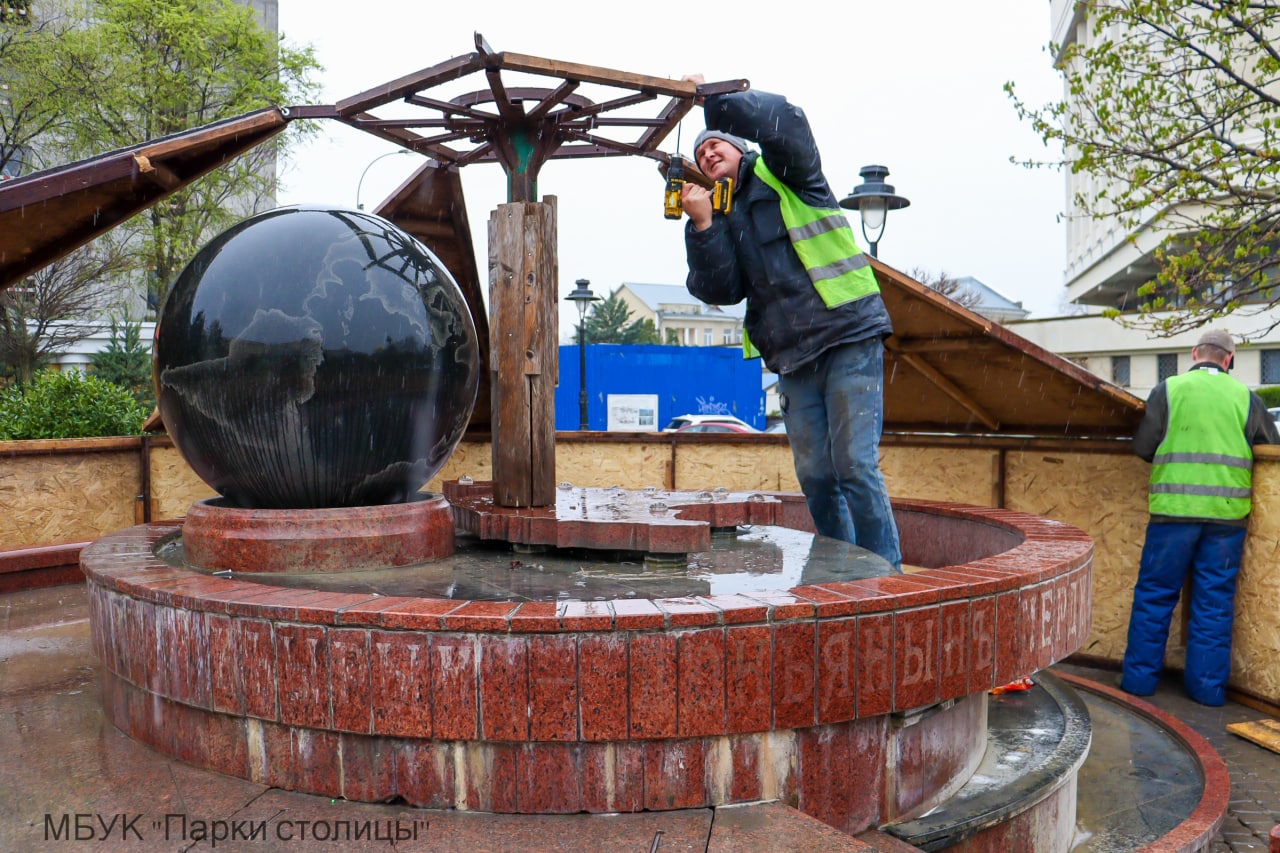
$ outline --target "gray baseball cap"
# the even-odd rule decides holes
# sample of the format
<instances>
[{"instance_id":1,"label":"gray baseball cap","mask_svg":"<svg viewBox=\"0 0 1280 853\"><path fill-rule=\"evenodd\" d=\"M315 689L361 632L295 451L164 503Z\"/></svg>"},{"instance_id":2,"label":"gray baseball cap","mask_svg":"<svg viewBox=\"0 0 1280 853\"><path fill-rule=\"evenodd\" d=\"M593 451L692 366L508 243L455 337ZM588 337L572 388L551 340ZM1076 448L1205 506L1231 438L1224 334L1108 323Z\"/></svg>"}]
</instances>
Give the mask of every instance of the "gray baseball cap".
<instances>
[{"instance_id":1,"label":"gray baseball cap","mask_svg":"<svg viewBox=\"0 0 1280 853\"><path fill-rule=\"evenodd\" d=\"M1231 336L1228 332L1221 330L1209 330L1202 334L1195 347L1208 346L1213 346L1232 354L1235 352L1235 345Z\"/></svg>"}]
</instances>

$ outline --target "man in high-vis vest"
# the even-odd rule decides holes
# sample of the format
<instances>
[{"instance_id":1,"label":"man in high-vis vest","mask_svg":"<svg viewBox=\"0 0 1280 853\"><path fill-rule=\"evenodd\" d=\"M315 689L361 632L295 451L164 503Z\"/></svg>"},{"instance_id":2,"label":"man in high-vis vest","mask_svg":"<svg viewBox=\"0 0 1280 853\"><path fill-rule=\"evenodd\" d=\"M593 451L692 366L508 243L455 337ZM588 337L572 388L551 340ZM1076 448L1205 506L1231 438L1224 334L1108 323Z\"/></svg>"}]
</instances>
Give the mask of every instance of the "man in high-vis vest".
<instances>
[{"instance_id":1,"label":"man in high-vis vest","mask_svg":"<svg viewBox=\"0 0 1280 853\"><path fill-rule=\"evenodd\" d=\"M1234 597L1251 505L1253 444L1280 444L1280 434L1262 399L1227 373L1233 365L1235 346L1230 334L1214 329L1202 335L1192 352L1193 368L1156 385L1147 401L1145 414L1134 439L1134 452L1152 464L1148 497L1150 516L1132 606L1120 687L1142 697L1154 693L1163 665L1171 618L1185 582L1190 577L1190 617L1186 638L1185 689L1193 700L1212 707L1224 704L1230 671Z\"/></svg>"},{"instance_id":2,"label":"man in high-vis vest","mask_svg":"<svg viewBox=\"0 0 1280 853\"><path fill-rule=\"evenodd\" d=\"M744 356L762 356L769 369L778 374L782 408L797 474L818 534L854 543L881 556L897 569L901 564L899 535L878 460L883 420L883 341L893 330L873 271L822 172L819 154L804 112L780 96L754 90L706 97L703 104L707 129L695 140L694 161L710 179L733 178L732 204L726 214L713 209L710 192L686 181L682 204L689 218L685 233L689 272L686 285L692 295L711 305L730 305L746 300ZM759 145L759 152L749 151L748 140ZM699 74L684 79L702 82Z\"/></svg>"}]
</instances>

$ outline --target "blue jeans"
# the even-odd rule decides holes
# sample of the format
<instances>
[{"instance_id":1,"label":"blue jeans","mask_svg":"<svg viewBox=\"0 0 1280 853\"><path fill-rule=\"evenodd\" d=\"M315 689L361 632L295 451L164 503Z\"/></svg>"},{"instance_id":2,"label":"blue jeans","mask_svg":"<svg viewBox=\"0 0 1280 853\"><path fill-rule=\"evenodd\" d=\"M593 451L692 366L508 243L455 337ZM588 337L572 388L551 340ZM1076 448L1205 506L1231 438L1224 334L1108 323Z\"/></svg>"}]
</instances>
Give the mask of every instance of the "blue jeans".
<instances>
[{"instance_id":1,"label":"blue jeans","mask_svg":"<svg viewBox=\"0 0 1280 853\"><path fill-rule=\"evenodd\" d=\"M801 369L780 376L779 385L785 422L798 478L818 534L850 542L878 554L895 567L902 565L898 531L879 464L879 444L883 423L883 345L879 337L864 341L835 347Z\"/></svg>"},{"instance_id":2,"label":"blue jeans","mask_svg":"<svg viewBox=\"0 0 1280 853\"><path fill-rule=\"evenodd\" d=\"M1227 682L1230 673L1234 598L1246 529L1225 524L1190 522L1149 522L1131 611L1121 687L1132 694L1149 695L1154 691L1163 665L1171 618L1186 578L1191 576L1190 604L1184 684L1190 697L1206 705L1219 706L1225 703Z\"/></svg>"}]
</instances>

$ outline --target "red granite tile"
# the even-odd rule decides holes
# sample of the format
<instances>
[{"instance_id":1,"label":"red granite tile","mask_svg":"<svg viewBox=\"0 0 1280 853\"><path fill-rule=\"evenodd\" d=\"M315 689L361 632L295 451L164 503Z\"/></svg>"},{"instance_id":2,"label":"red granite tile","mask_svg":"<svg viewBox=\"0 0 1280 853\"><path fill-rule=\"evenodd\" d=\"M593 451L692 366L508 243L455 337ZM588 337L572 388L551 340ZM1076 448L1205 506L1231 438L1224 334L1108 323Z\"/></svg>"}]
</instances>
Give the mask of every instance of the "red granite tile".
<instances>
[{"instance_id":1,"label":"red granite tile","mask_svg":"<svg viewBox=\"0 0 1280 853\"><path fill-rule=\"evenodd\" d=\"M506 632L510 627L510 616L519 606L517 602L469 601L446 613L441 619L445 630L460 631Z\"/></svg>"},{"instance_id":2,"label":"red granite tile","mask_svg":"<svg viewBox=\"0 0 1280 853\"><path fill-rule=\"evenodd\" d=\"M461 606L463 602L444 599L417 598L382 609L379 623L380 627L415 630L439 630L442 626L442 616Z\"/></svg>"},{"instance_id":3,"label":"red granite tile","mask_svg":"<svg viewBox=\"0 0 1280 853\"><path fill-rule=\"evenodd\" d=\"M134 652L135 661L142 666L136 672L134 683L153 693L163 693L167 673L159 657L159 641L157 631L157 614L158 606L151 602L134 600L138 620L139 638L138 652Z\"/></svg>"},{"instance_id":4,"label":"red granite tile","mask_svg":"<svg viewBox=\"0 0 1280 853\"><path fill-rule=\"evenodd\" d=\"M615 626L617 630L643 630L664 627L665 615L650 600L614 600L611 604L615 619Z\"/></svg>"},{"instance_id":5,"label":"red granite tile","mask_svg":"<svg viewBox=\"0 0 1280 853\"><path fill-rule=\"evenodd\" d=\"M578 657L580 698L581 736L583 740L622 740L628 734L628 644L625 635L613 633L580 635L578 639Z\"/></svg>"},{"instance_id":6,"label":"red granite tile","mask_svg":"<svg viewBox=\"0 0 1280 853\"><path fill-rule=\"evenodd\" d=\"M815 720L816 652L816 621L775 624L773 634L773 691L774 727L781 728L812 726Z\"/></svg>"},{"instance_id":7,"label":"red granite tile","mask_svg":"<svg viewBox=\"0 0 1280 853\"><path fill-rule=\"evenodd\" d=\"M247 592L227 601L226 611L229 615L265 618L278 620L297 621L298 603L313 600L318 594L313 591L274 587L263 585L261 592L253 593Z\"/></svg>"},{"instance_id":8,"label":"red granite tile","mask_svg":"<svg viewBox=\"0 0 1280 853\"><path fill-rule=\"evenodd\" d=\"M1043 627L1041 618L1040 585L1024 587L1020 592L1019 611L1019 629L1018 670L1015 676L1028 675L1039 669L1039 661L1042 642Z\"/></svg>"},{"instance_id":9,"label":"red granite tile","mask_svg":"<svg viewBox=\"0 0 1280 853\"><path fill-rule=\"evenodd\" d=\"M1058 578L1040 585L1039 590L1040 633L1039 646L1039 653L1036 664L1037 670L1046 668L1054 662L1054 651L1062 643L1059 634L1057 611L1058 601Z\"/></svg>"},{"instance_id":10,"label":"red granite tile","mask_svg":"<svg viewBox=\"0 0 1280 853\"><path fill-rule=\"evenodd\" d=\"M945 602L940 609L939 646L939 698L943 700L968 695L968 684L970 639L969 630L970 601Z\"/></svg>"},{"instance_id":11,"label":"red granite tile","mask_svg":"<svg viewBox=\"0 0 1280 853\"><path fill-rule=\"evenodd\" d=\"M614 614L609 602L583 601L567 601L558 605L557 611L560 629L567 631L607 631L612 629L614 624Z\"/></svg>"},{"instance_id":12,"label":"red granite tile","mask_svg":"<svg viewBox=\"0 0 1280 853\"><path fill-rule=\"evenodd\" d=\"M529 722L530 738L536 741L566 741L578 739L578 676L577 643L572 635L533 635L528 638Z\"/></svg>"},{"instance_id":13,"label":"red granite tile","mask_svg":"<svg viewBox=\"0 0 1280 853\"><path fill-rule=\"evenodd\" d=\"M677 684L677 643L674 634L640 634L632 636L629 646L629 703L630 737L635 738L675 737L677 729L676 700Z\"/></svg>"},{"instance_id":14,"label":"red granite tile","mask_svg":"<svg viewBox=\"0 0 1280 853\"><path fill-rule=\"evenodd\" d=\"M176 685L176 692L185 694L185 685L181 682L185 671L186 649L174 643L176 631L175 622L179 611L167 606L148 604L153 613L156 650L156 668L148 682L149 689L158 695L173 698L174 689L170 685Z\"/></svg>"},{"instance_id":15,"label":"red granite tile","mask_svg":"<svg viewBox=\"0 0 1280 853\"><path fill-rule=\"evenodd\" d=\"M414 739L398 739L393 741L395 754L396 790L411 806L427 809L446 809L454 806L456 793L452 751L455 747L451 743Z\"/></svg>"},{"instance_id":16,"label":"red granite tile","mask_svg":"<svg viewBox=\"0 0 1280 853\"><path fill-rule=\"evenodd\" d=\"M477 738L479 733L477 714L477 665L475 639L467 635L439 634L432 637L430 648L432 718L433 737L449 740L472 740Z\"/></svg>"},{"instance_id":17,"label":"red granite tile","mask_svg":"<svg viewBox=\"0 0 1280 853\"><path fill-rule=\"evenodd\" d=\"M297 773L293 744L293 727L264 721L261 725L263 758L263 778L259 780L262 784L287 790L296 790L301 782Z\"/></svg>"},{"instance_id":18,"label":"red granite tile","mask_svg":"<svg viewBox=\"0 0 1280 853\"><path fill-rule=\"evenodd\" d=\"M730 738L732 778L729 789L729 801L734 803L749 802L763 799L764 789L762 774L764 770L761 761L759 736L749 735Z\"/></svg>"},{"instance_id":19,"label":"red granite tile","mask_svg":"<svg viewBox=\"0 0 1280 853\"><path fill-rule=\"evenodd\" d=\"M373 733L418 738L429 738L432 734L431 660L428 635L424 633L374 630L370 632L370 682L373 701Z\"/></svg>"},{"instance_id":20,"label":"red granite tile","mask_svg":"<svg viewBox=\"0 0 1280 853\"><path fill-rule=\"evenodd\" d=\"M363 593L350 593L332 592L298 602L297 619L302 622L327 625L336 625L340 623L342 615L350 608L378 600L369 594Z\"/></svg>"},{"instance_id":21,"label":"red granite tile","mask_svg":"<svg viewBox=\"0 0 1280 853\"><path fill-rule=\"evenodd\" d=\"M557 613L557 603L548 601L529 601L521 604L517 610L512 613L510 621L510 628L513 632L528 633L543 633L556 632L560 630L560 625Z\"/></svg>"},{"instance_id":22,"label":"red granite tile","mask_svg":"<svg viewBox=\"0 0 1280 853\"><path fill-rule=\"evenodd\" d=\"M279 685L280 722L325 729L331 725L329 686L330 671L329 654L325 628L313 625L276 624L275 635Z\"/></svg>"},{"instance_id":23,"label":"red granite tile","mask_svg":"<svg viewBox=\"0 0 1280 853\"><path fill-rule=\"evenodd\" d=\"M237 618L231 621L232 634L238 659L231 665L239 665L241 672L240 680L243 687L243 701L246 714L266 720L278 720L277 671L276 650L273 625L268 620Z\"/></svg>"},{"instance_id":24,"label":"red granite tile","mask_svg":"<svg viewBox=\"0 0 1280 853\"><path fill-rule=\"evenodd\" d=\"M674 628L704 626L721 624L723 620L719 609L712 606L706 600L693 597L661 599L655 602L666 615L667 624Z\"/></svg>"},{"instance_id":25,"label":"red granite tile","mask_svg":"<svg viewBox=\"0 0 1280 853\"><path fill-rule=\"evenodd\" d=\"M768 606L761 602L743 595L734 594L732 595L717 595L698 598L720 611L724 624L737 624L751 622L763 622L768 618L769 610Z\"/></svg>"},{"instance_id":26,"label":"red granite tile","mask_svg":"<svg viewBox=\"0 0 1280 853\"><path fill-rule=\"evenodd\" d=\"M250 756L245 721L239 718L199 710L201 722L198 730L191 733L201 741L198 749L205 756L201 765L213 771L240 778L248 778L250 773Z\"/></svg>"},{"instance_id":27,"label":"red granite tile","mask_svg":"<svg viewBox=\"0 0 1280 853\"><path fill-rule=\"evenodd\" d=\"M798 808L803 812L847 833L859 832L878 822L880 797L872 793L884 790L886 722L884 717L826 727L801 730L797 734L798 767L796 774L798 785Z\"/></svg>"},{"instance_id":28,"label":"red granite tile","mask_svg":"<svg viewBox=\"0 0 1280 853\"><path fill-rule=\"evenodd\" d=\"M324 791L339 791L342 779L342 758L340 750L340 735L336 732L305 728L292 728L290 734L293 768L298 788L303 790Z\"/></svg>"},{"instance_id":29,"label":"red granite tile","mask_svg":"<svg viewBox=\"0 0 1280 853\"><path fill-rule=\"evenodd\" d=\"M798 619L812 619L816 614L816 606L813 602L786 592L775 592L764 591L750 593L746 596L769 606L770 610L769 620L777 622Z\"/></svg>"},{"instance_id":30,"label":"red granite tile","mask_svg":"<svg viewBox=\"0 0 1280 853\"><path fill-rule=\"evenodd\" d=\"M333 628L328 631L329 652L331 665L332 726L342 731L367 734L373 731L371 657L370 632L363 628Z\"/></svg>"},{"instance_id":31,"label":"red granite tile","mask_svg":"<svg viewBox=\"0 0 1280 853\"><path fill-rule=\"evenodd\" d=\"M182 615L186 617L186 635L181 641L188 652L186 660L186 679L189 686L185 701L197 707L207 709L212 707L211 661L209 651L208 626L208 618L213 615L198 611L184 611Z\"/></svg>"},{"instance_id":32,"label":"red granite tile","mask_svg":"<svg viewBox=\"0 0 1280 853\"><path fill-rule=\"evenodd\" d=\"M517 790L518 755L524 746L507 743L483 743L476 745L482 754L478 766L483 769L479 772L469 774L466 780L466 801L469 808L476 811L510 813L518 809Z\"/></svg>"},{"instance_id":33,"label":"red granite tile","mask_svg":"<svg viewBox=\"0 0 1280 853\"><path fill-rule=\"evenodd\" d=\"M532 743L517 752L517 789L518 811L523 814L572 814L580 811L582 800L580 787L582 774L579 764L580 751L577 744L551 743Z\"/></svg>"},{"instance_id":34,"label":"red granite tile","mask_svg":"<svg viewBox=\"0 0 1280 853\"><path fill-rule=\"evenodd\" d=\"M894 653L893 613L861 615L858 618L857 677L857 713L860 718L888 713L894 706L893 693L895 668Z\"/></svg>"},{"instance_id":35,"label":"red granite tile","mask_svg":"<svg viewBox=\"0 0 1280 853\"><path fill-rule=\"evenodd\" d=\"M702 808L711 804L705 777L706 768L703 741L699 739L652 741L644 744L644 807L648 810L662 810Z\"/></svg>"},{"instance_id":36,"label":"red granite tile","mask_svg":"<svg viewBox=\"0 0 1280 853\"><path fill-rule=\"evenodd\" d=\"M477 638L479 646L479 698L483 740L527 740L529 736L529 671L528 638L521 636L504 636L482 635Z\"/></svg>"},{"instance_id":37,"label":"red granite tile","mask_svg":"<svg viewBox=\"0 0 1280 853\"><path fill-rule=\"evenodd\" d=\"M930 569L930 575L940 578L946 578L960 582L965 585L965 594L970 598L981 595L988 595L1000 590L1000 584L998 579L977 571L971 571L967 565L941 569Z\"/></svg>"},{"instance_id":38,"label":"red granite tile","mask_svg":"<svg viewBox=\"0 0 1280 853\"><path fill-rule=\"evenodd\" d=\"M926 607L900 611L895 614L895 673L894 710L905 710L936 703L939 695L938 659L939 639L939 607Z\"/></svg>"},{"instance_id":39,"label":"red granite tile","mask_svg":"<svg viewBox=\"0 0 1280 853\"><path fill-rule=\"evenodd\" d=\"M221 614L209 614L207 622L209 649L211 688L211 705L214 710L235 715L243 715L245 711L241 663L233 629L233 619Z\"/></svg>"},{"instance_id":40,"label":"red granite tile","mask_svg":"<svg viewBox=\"0 0 1280 853\"><path fill-rule=\"evenodd\" d=\"M642 744L621 741L616 743L590 743L581 745L580 767L582 776L580 784L581 807L584 811L596 814L615 812L629 813L642 811L644 802L644 754Z\"/></svg>"},{"instance_id":41,"label":"red granite tile","mask_svg":"<svg viewBox=\"0 0 1280 853\"><path fill-rule=\"evenodd\" d=\"M857 613L860 605L860 599L837 591L823 585L809 585L791 588L790 593L813 602L816 606L816 613L820 619L827 619L853 615Z\"/></svg>"},{"instance_id":42,"label":"red granite tile","mask_svg":"<svg viewBox=\"0 0 1280 853\"><path fill-rule=\"evenodd\" d=\"M996 628L996 599L990 595L973 599L970 603L970 648L968 668L968 691L988 690L996 685L995 674L997 641L995 636Z\"/></svg>"},{"instance_id":43,"label":"red granite tile","mask_svg":"<svg viewBox=\"0 0 1280 853\"><path fill-rule=\"evenodd\" d=\"M341 794L345 799L360 802L383 802L397 795L396 753L391 739L344 733L339 736L341 755Z\"/></svg>"},{"instance_id":44,"label":"red granite tile","mask_svg":"<svg viewBox=\"0 0 1280 853\"><path fill-rule=\"evenodd\" d=\"M678 638L677 665L678 669L677 730L680 736L689 737L725 734L726 728L725 640L722 627L681 633Z\"/></svg>"},{"instance_id":45,"label":"red granite tile","mask_svg":"<svg viewBox=\"0 0 1280 853\"><path fill-rule=\"evenodd\" d=\"M1021 592L1016 590L996 595L995 620L994 632L996 643L995 674L995 685L1006 684L1028 673L1022 669L1021 648L1024 644L1020 629L1021 609Z\"/></svg>"},{"instance_id":46,"label":"red granite tile","mask_svg":"<svg viewBox=\"0 0 1280 853\"><path fill-rule=\"evenodd\" d=\"M936 585L912 575L901 575L862 579L848 582L849 586L887 594L895 599L889 607L898 610L939 602L941 596ZM869 612L867 607L859 612ZM868 602L869 606L880 602ZM840 587L837 591L843 591L844 587Z\"/></svg>"},{"instance_id":47,"label":"red granite tile","mask_svg":"<svg viewBox=\"0 0 1280 853\"><path fill-rule=\"evenodd\" d=\"M822 588L835 592L850 599L856 603L856 612L861 613L889 610L895 607L896 600L893 595L881 589L872 588L860 585L858 581L843 581L823 584Z\"/></svg>"},{"instance_id":48,"label":"red granite tile","mask_svg":"<svg viewBox=\"0 0 1280 853\"><path fill-rule=\"evenodd\" d=\"M358 626L376 626L381 624L381 618L384 610L418 600L412 597L396 596L375 596L346 607L339 608L336 617L336 624Z\"/></svg>"},{"instance_id":49,"label":"red granite tile","mask_svg":"<svg viewBox=\"0 0 1280 853\"><path fill-rule=\"evenodd\" d=\"M817 722L821 724L848 720L856 717L856 704L857 674L856 668L857 626L855 617L818 620L818 697Z\"/></svg>"},{"instance_id":50,"label":"red granite tile","mask_svg":"<svg viewBox=\"0 0 1280 853\"><path fill-rule=\"evenodd\" d=\"M733 626L725 631L727 730L731 732L758 732L770 729L772 722L772 628L765 626Z\"/></svg>"}]
</instances>

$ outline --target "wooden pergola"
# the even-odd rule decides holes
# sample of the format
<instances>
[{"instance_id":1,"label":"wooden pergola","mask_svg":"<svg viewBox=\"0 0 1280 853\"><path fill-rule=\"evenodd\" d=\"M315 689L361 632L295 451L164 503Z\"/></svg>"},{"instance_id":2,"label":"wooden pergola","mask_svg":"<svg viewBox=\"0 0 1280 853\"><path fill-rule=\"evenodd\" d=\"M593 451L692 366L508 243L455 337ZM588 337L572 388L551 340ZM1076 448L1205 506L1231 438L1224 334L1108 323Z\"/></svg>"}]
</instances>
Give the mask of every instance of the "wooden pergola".
<instances>
[{"instance_id":1,"label":"wooden pergola","mask_svg":"<svg viewBox=\"0 0 1280 853\"><path fill-rule=\"evenodd\" d=\"M458 280L479 331L483 381L472 427L489 427L492 438L496 502L507 507L555 504L554 391L558 378L558 287L556 199L536 197L538 172L549 159L636 156L667 162L659 146L704 95L746 90L746 80L700 84L494 50L477 33L474 50L327 105L302 105L268 109L0 184L0 290L13 284L284 129L294 119L336 120L425 156L426 162L375 210L430 246ZM872 261L896 332L886 343L886 429L997 434L1131 436L1144 406L1140 399L966 309L877 261ZM490 213L488 259L489 311L486 307L458 171L465 165L497 162L508 177L508 201ZM484 85L449 95L472 77L481 77ZM705 180L688 166L691 179Z\"/></svg>"}]
</instances>

